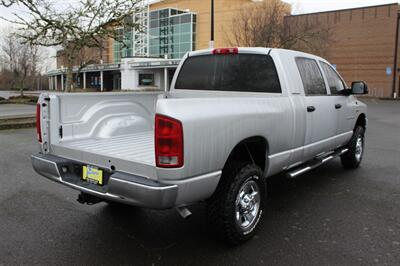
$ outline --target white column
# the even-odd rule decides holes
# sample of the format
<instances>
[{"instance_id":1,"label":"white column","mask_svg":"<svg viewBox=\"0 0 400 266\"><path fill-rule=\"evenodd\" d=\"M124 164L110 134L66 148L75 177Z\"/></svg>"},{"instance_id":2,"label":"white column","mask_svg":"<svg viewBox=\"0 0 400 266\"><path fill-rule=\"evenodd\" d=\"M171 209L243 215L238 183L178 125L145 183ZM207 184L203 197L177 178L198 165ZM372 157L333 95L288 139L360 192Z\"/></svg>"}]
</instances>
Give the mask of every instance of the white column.
<instances>
[{"instance_id":1,"label":"white column","mask_svg":"<svg viewBox=\"0 0 400 266\"><path fill-rule=\"evenodd\" d=\"M55 85L55 89L57 92L58 88L58 80L57 75L54 76Z\"/></svg>"},{"instance_id":2,"label":"white column","mask_svg":"<svg viewBox=\"0 0 400 266\"><path fill-rule=\"evenodd\" d=\"M209 49L213 49L215 45L214 42L215 41L209 41Z\"/></svg>"},{"instance_id":3,"label":"white column","mask_svg":"<svg viewBox=\"0 0 400 266\"><path fill-rule=\"evenodd\" d=\"M101 91L105 90L104 89L104 74L102 70L100 73L100 79L101 87Z\"/></svg>"},{"instance_id":4,"label":"white column","mask_svg":"<svg viewBox=\"0 0 400 266\"><path fill-rule=\"evenodd\" d=\"M65 90L64 85L64 76L62 73L61 78L61 91L64 91Z\"/></svg>"},{"instance_id":5,"label":"white column","mask_svg":"<svg viewBox=\"0 0 400 266\"><path fill-rule=\"evenodd\" d=\"M48 78L49 86L49 90L53 89L51 88L52 86L52 78L50 75Z\"/></svg>"},{"instance_id":6,"label":"white column","mask_svg":"<svg viewBox=\"0 0 400 266\"><path fill-rule=\"evenodd\" d=\"M86 72L83 72L83 89L86 90Z\"/></svg>"},{"instance_id":7,"label":"white column","mask_svg":"<svg viewBox=\"0 0 400 266\"><path fill-rule=\"evenodd\" d=\"M168 83L168 69L166 66L164 69L164 91L167 92L169 90L168 85L169 81Z\"/></svg>"}]
</instances>

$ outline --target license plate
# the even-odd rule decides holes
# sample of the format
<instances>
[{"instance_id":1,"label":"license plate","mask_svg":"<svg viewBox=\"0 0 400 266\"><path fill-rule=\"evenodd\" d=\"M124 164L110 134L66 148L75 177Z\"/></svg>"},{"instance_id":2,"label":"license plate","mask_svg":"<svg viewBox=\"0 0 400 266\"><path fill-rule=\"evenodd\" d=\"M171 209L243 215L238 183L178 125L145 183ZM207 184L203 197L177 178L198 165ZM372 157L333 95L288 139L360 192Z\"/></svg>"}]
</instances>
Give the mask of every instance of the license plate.
<instances>
[{"instance_id":1,"label":"license plate","mask_svg":"<svg viewBox=\"0 0 400 266\"><path fill-rule=\"evenodd\" d=\"M90 183L93 183L99 185L103 185L103 171L95 167L91 166L83 166L83 171L82 179Z\"/></svg>"}]
</instances>

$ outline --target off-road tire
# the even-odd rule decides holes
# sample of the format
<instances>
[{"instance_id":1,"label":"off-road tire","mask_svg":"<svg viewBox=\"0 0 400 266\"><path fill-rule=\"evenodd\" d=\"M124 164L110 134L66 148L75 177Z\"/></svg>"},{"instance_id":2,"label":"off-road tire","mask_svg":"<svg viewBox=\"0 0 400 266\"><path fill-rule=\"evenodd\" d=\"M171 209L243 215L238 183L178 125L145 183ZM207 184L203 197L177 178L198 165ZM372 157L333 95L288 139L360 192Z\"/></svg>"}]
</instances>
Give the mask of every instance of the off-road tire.
<instances>
[{"instance_id":1,"label":"off-road tire","mask_svg":"<svg viewBox=\"0 0 400 266\"><path fill-rule=\"evenodd\" d=\"M354 169L358 168L362 161L364 153L364 141L365 143L364 137L365 131L363 127L358 125L355 129L352 137L348 144L347 143L348 152L347 152L341 156L341 162L343 167L347 169ZM357 146L360 139L361 141L361 155L360 152L359 147Z\"/></svg>"},{"instance_id":2,"label":"off-road tire","mask_svg":"<svg viewBox=\"0 0 400 266\"><path fill-rule=\"evenodd\" d=\"M212 230L215 232L218 237L228 244L233 245L238 245L252 238L255 234L263 215L266 195L266 184L262 174L262 170L257 165L246 163L234 163L224 169L219 185L211 198L207 202L208 219ZM238 194L243 185L254 180L258 186L260 195L259 196L259 207L257 215L254 216L255 218L248 228L244 229L239 226L236 220L236 206Z\"/></svg>"}]
</instances>

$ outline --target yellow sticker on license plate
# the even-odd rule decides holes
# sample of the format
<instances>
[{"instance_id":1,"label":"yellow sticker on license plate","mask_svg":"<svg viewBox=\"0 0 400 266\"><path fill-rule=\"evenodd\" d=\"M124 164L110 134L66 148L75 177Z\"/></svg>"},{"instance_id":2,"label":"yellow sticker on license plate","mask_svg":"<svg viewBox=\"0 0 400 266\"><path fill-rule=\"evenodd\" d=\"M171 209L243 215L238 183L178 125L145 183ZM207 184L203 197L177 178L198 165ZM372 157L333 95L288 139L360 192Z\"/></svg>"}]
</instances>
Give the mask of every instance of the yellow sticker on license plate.
<instances>
[{"instance_id":1,"label":"yellow sticker on license plate","mask_svg":"<svg viewBox=\"0 0 400 266\"><path fill-rule=\"evenodd\" d=\"M91 166L83 166L83 174L82 176L83 180L100 185L103 185L103 171L95 167Z\"/></svg>"}]
</instances>

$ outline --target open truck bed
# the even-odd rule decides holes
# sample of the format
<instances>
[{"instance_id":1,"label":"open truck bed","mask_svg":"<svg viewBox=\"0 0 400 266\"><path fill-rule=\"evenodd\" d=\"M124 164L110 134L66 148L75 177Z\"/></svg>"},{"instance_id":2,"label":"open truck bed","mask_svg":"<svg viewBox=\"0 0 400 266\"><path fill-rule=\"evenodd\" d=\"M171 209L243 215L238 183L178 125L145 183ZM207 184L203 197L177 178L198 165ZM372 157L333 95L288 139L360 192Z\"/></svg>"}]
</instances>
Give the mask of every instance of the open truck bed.
<instances>
[{"instance_id":1,"label":"open truck bed","mask_svg":"<svg viewBox=\"0 0 400 266\"><path fill-rule=\"evenodd\" d=\"M156 100L163 95L159 92L152 92L148 93L127 93L79 94L51 94L47 113L48 127L43 128L47 133L45 137L50 148L49 153L71 160L107 169L113 169L146 177L150 179L156 180L154 146L154 121ZM52 120L51 117L60 117Z\"/></svg>"},{"instance_id":2,"label":"open truck bed","mask_svg":"<svg viewBox=\"0 0 400 266\"><path fill-rule=\"evenodd\" d=\"M86 139L67 142L60 145L60 147L63 147L72 151L91 153L117 159L141 163L154 166L155 162L154 155L154 135L152 131L140 132L138 133L102 139Z\"/></svg>"}]
</instances>

